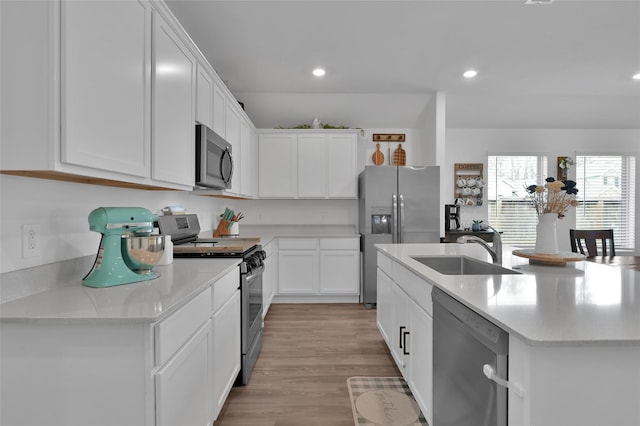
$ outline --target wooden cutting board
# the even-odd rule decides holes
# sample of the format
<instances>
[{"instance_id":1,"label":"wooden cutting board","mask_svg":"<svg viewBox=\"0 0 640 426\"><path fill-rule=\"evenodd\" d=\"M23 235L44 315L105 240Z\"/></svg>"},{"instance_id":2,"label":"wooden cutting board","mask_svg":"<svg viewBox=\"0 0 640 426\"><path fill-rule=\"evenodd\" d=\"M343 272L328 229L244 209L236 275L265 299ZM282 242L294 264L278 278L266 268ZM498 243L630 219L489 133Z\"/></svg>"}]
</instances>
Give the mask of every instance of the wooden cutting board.
<instances>
[{"instance_id":1,"label":"wooden cutting board","mask_svg":"<svg viewBox=\"0 0 640 426\"><path fill-rule=\"evenodd\" d=\"M393 158L393 164L398 166L402 166L406 165L406 151L402 148L400 144L399 144L397 149L394 151Z\"/></svg>"},{"instance_id":2,"label":"wooden cutting board","mask_svg":"<svg viewBox=\"0 0 640 426\"><path fill-rule=\"evenodd\" d=\"M380 150L380 143L376 144L376 150L373 155L372 158L373 164L378 165L382 165L384 162L384 155Z\"/></svg>"}]
</instances>

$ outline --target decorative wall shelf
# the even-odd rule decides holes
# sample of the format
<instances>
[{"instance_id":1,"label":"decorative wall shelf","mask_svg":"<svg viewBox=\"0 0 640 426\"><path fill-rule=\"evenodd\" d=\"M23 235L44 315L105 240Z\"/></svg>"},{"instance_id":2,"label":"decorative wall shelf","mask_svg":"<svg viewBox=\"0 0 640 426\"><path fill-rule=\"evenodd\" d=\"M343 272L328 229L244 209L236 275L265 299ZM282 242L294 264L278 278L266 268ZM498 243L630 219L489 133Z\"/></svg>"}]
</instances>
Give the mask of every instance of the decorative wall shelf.
<instances>
[{"instance_id":1,"label":"decorative wall shelf","mask_svg":"<svg viewBox=\"0 0 640 426\"><path fill-rule=\"evenodd\" d=\"M372 137L373 142L405 142L405 134L373 134Z\"/></svg>"},{"instance_id":2,"label":"decorative wall shelf","mask_svg":"<svg viewBox=\"0 0 640 426\"><path fill-rule=\"evenodd\" d=\"M483 203L484 186L483 169L483 163L456 163L454 166L454 199L456 205L467 206L481 206Z\"/></svg>"}]
</instances>

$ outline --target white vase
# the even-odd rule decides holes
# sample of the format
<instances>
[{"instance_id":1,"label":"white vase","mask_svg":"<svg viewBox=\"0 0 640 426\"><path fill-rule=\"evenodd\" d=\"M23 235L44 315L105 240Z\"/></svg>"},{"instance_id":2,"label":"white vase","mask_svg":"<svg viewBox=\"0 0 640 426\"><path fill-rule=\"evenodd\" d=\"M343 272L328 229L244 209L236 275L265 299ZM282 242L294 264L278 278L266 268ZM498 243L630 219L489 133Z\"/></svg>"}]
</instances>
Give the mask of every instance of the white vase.
<instances>
[{"instance_id":1,"label":"white vase","mask_svg":"<svg viewBox=\"0 0 640 426\"><path fill-rule=\"evenodd\" d=\"M556 225L558 218L557 213L546 213L538 216L538 223L536 227L536 236L535 253L546 254L559 254L558 246Z\"/></svg>"}]
</instances>

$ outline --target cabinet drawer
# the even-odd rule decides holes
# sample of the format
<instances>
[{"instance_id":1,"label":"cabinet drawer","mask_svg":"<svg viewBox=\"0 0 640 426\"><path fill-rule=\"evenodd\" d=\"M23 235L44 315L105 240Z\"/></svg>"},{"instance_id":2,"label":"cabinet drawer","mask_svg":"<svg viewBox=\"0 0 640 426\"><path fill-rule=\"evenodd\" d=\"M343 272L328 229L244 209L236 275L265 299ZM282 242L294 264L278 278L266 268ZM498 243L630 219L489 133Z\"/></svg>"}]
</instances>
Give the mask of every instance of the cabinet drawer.
<instances>
[{"instance_id":1,"label":"cabinet drawer","mask_svg":"<svg viewBox=\"0 0 640 426\"><path fill-rule=\"evenodd\" d=\"M393 261L391 259L379 252L377 254L377 266L390 277L393 279L393 275L392 268Z\"/></svg>"},{"instance_id":2,"label":"cabinet drawer","mask_svg":"<svg viewBox=\"0 0 640 426\"><path fill-rule=\"evenodd\" d=\"M397 263L394 263L394 273L393 277L398 286L402 288L416 304L426 311L428 315L432 316L432 302L431 293L433 286L429 283L404 267Z\"/></svg>"},{"instance_id":3,"label":"cabinet drawer","mask_svg":"<svg viewBox=\"0 0 640 426\"><path fill-rule=\"evenodd\" d=\"M210 287L209 287L169 317L155 325L155 357L156 365L162 365L208 320L212 311L212 292Z\"/></svg>"},{"instance_id":4,"label":"cabinet drawer","mask_svg":"<svg viewBox=\"0 0 640 426\"><path fill-rule=\"evenodd\" d=\"M331 250L333 249L338 250L359 250L359 238L321 238L320 241L320 250Z\"/></svg>"},{"instance_id":5,"label":"cabinet drawer","mask_svg":"<svg viewBox=\"0 0 640 426\"><path fill-rule=\"evenodd\" d=\"M279 238L279 250L314 250L318 248L318 238Z\"/></svg>"},{"instance_id":6,"label":"cabinet drawer","mask_svg":"<svg viewBox=\"0 0 640 426\"><path fill-rule=\"evenodd\" d=\"M233 268L235 269L213 283L212 288L212 300L213 312L215 312L227 302L235 293L239 289L240 283L240 273L238 268Z\"/></svg>"}]
</instances>

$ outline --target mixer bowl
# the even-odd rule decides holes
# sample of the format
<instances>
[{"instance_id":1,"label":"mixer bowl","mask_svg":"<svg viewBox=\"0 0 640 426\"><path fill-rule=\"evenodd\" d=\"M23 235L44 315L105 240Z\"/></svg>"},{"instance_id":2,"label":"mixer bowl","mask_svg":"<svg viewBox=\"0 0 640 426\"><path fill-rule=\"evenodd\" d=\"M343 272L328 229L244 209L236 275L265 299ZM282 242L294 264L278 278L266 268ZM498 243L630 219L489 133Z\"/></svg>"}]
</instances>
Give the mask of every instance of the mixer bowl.
<instances>
[{"instance_id":1,"label":"mixer bowl","mask_svg":"<svg viewBox=\"0 0 640 426\"><path fill-rule=\"evenodd\" d=\"M153 267L158 263L162 256L164 251L164 235L137 236L123 235L121 241L122 256L127 266L134 271L141 274L150 273Z\"/></svg>"}]
</instances>

